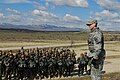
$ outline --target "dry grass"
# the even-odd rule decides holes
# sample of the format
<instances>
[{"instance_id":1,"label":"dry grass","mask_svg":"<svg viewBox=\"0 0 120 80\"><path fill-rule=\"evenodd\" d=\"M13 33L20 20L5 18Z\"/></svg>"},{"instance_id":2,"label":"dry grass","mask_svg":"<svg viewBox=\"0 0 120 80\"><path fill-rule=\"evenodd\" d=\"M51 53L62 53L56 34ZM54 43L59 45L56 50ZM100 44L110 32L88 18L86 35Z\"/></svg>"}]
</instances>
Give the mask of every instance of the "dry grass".
<instances>
[{"instance_id":1,"label":"dry grass","mask_svg":"<svg viewBox=\"0 0 120 80\"><path fill-rule=\"evenodd\" d=\"M3 47L12 47L27 46L32 46L36 45L40 46L48 44L49 45L50 43L50 45L54 44L58 44L71 43L72 40L75 43L84 43L82 42L86 43L87 41L88 33L86 32L24 32L26 31L22 32L18 31L18 32L16 31L0 30L0 45L1 49ZM104 35L105 35L105 39L106 41L110 41L115 39L118 40L120 39L120 34L118 33L116 33L112 32L114 33L105 32ZM82 49L85 50L87 49Z\"/></svg>"},{"instance_id":2,"label":"dry grass","mask_svg":"<svg viewBox=\"0 0 120 80\"><path fill-rule=\"evenodd\" d=\"M106 43L105 44L106 55L106 59L120 58L120 45L119 47L120 43L120 42L108 42ZM74 50L75 50L75 51L78 57L79 55L80 57L80 53L85 52L89 52L88 49L87 43L86 45L81 45L74 47L70 48Z\"/></svg>"},{"instance_id":3,"label":"dry grass","mask_svg":"<svg viewBox=\"0 0 120 80\"><path fill-rule=\"evenodd\" d=\"M0 48L10 47L14 47L29 46L39 46L48 45L52 45L67 44L65 43L70 44L71 42L72 39L76 44L87 43L86 40L87 42L87 33L85 32L24 32L8 31L1 31L0 29ZM113 42L105 44L105 48L107 52L107 59L120 58L120 41L118 42L114 42L113 40ZM73 48L79 57L79 53L87 51L88 53L88 49L87 44L82 44L84 45L77 45L71 48L72 50ZM112 73L108 74L105 74L103 78L103 80L120 80L120 73ZM105 41L110 41L115 39L119 40L120 38L120 34L114 33L116 34L112 33L106 33L104 34L105 36ZM90 77L88 76L84 76L86 77L76 77L61 79L57 79L60 80L90 80ZM57 80L56 78L55 80Z\"/></svg>"},{"instance_id":4,"label":"dry grass","mask_svg":"<svg viewBox=\"0 0 120 80\"><path fill-rule=\"evenodd\" d=\"M106 59L111 59L120 58L120 55L114 55L110 56L107 56Z\"/></svg>"},{"instance_id":5,"label":"dry grass","mask_svg":"<svg viewBox=\"0 0 120 80\"><path fill-rule=\"evenodd\" d=\"M50 45L57 44L61 44L63 42L57 43L55 43L51 41L52 42L46 42L48 41L44 42L12 42L14 41L10 42L11 41L7 42L0 42L0 48L11 47L16 47L29 46L41 46Z\"/></svg>"}]
</instances>

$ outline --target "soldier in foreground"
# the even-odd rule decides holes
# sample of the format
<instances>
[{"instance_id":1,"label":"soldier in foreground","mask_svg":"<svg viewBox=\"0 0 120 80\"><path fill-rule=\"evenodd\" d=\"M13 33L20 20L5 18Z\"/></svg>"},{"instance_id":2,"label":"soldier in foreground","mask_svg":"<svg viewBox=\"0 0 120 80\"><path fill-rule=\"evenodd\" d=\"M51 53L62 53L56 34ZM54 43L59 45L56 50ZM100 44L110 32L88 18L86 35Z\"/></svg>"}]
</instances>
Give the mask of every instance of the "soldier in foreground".
<instances>
[{"instance_id":1,"label":"soldier in foreground","mask_svg":"<svg viewBox=\"0 0 120 80\"><path fill-rule=\"evenodd\" d=\"M90 63L91 61L90 65L91 69L91 79L94 80L102 80L102 72L105 55L104 44L104 39L103 34L99 28L97 26L98 22L97 24L97 20L92 20L90 21L87 22L89 23L85 24L89 27L90 31L88 39L88 45L90 53L88 55L89 58L91 58Z\"/></svg>"}]
</instances>

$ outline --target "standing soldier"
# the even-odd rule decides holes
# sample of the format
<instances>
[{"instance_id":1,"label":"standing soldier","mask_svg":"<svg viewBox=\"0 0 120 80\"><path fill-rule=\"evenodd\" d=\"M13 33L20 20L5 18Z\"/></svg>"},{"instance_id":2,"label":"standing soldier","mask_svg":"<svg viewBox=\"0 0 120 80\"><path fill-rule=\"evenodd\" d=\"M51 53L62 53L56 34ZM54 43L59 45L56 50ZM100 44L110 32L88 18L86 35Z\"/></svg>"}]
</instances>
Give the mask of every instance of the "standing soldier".
<instances>
[{"instance_id":1,"label":"standing soldier","mask_svg":"<svg viewBox=\"0 0 120 80\"><path fill-rule=\"evenodd\" d=\"M88 74L87 68L88 62L89 60L87 59L89 59L87 55L87 52L84 52L85 64L84 66L86 74Z\"/></svg>"},{"instance_id":2,"label":"standing soldier","mask_svg":"<svg viewBox=\"0 0 120 80\"><path fill-rule=\"evenodd\" d=\"M22 79L25 78L26 74L26 69L28 65L28 63L25 58L26 56L25 55L21 55L21 56L18 62L18 79L24 80Z\"/></svg>"},{"instance_id":3,"label":"standing soldier","mask_svg":"<svg viewBox=\"0 0 120 80\"><path fill-rule=\"evenodd\" d=\"M39 64L38 73L40 78L44 78L42 77L43 75L43 73L44 69L43 71L44 67L44 61L43 63L44 59L42 56L39 58Z\"/></svg>"},{"instance_id":4,"label":"standing soldier","mask_svg":"<svg viewBox=\"0 0 120 80\"><path fill-rule=\"evenodd\" d=\"M2 80L2 51L0 51L0 80Z\"/></svg>"},{"instance_id":5,"label":"standing soldier","mask_svg":"<svg viewBox=\"0 0 120 80\"><path fill-rule=\"evenodd\" d=\"M14 57L13 54L9 54L9 56L6 62L6 70L5 79L9 79L7 78L11 79L13 69L14 63L13 65L14 61Z\"/></svg>"},{"instance_id":6,"label":"standing soldier","mask_svg":"<svg viewBox=\"0 0 120 80\"><path fill-rule=\"evenodd\" d=\"M8 58L8 54L5 53L7 52L3 52L2 65L2 73L4 77L6 73L6 63L9 57Z\"/></svg>"},{"instance_id":7,"label":"standing soldier","mask_svg":"<svg viewBox=\"0 0 120 80\"><path fill-rule=\"evenodd\" d=\"M61 53L60 57L59 57L57 62L58 66L58 74L59 78L61 78L63 74L63 60L62 55Z\"/></svg>"},{"instance_id":8,"label":"standing soldier","mask_svg":"<svg viewBox=\"0 0 120 80\"><path fill-rule=\"evenodd\" d=\"M31 56L31 57L28 62L29 64L30 76L30 80L34 79L34 78L36 75L36 63L34 57L35 56Z\"/></svg>"},{"instance_id":9,"label":"standing soldier","mask_svg":"<svg viewBox=\"0 0 120 80\"><path fill-rule=\"evenodd\" d=\"M79 58L77 60L78 64L79 62L78 68L79 68L78 72L78 76L83 75L84 71L85 60L84 55L85 54L81 53Z\"/></svg>"},{"instance_id":10,"label":"standing soldier","mask_svg":"<svg viewBox=\"0 0 120 80\"><path fill-rule=\"evenodd\" d=\"M42 62L44 63L43 66L43 79L44 77L48 78L48 72L49 74L48 69L48 57L44 55L43 56Z\"/></svg>"},{"instance_id":11,"label":"standing soldier","mask_svg":"<svg viewBox=\"0 0 120 80\"><path fill-rule=\"evenodd\" d=\"M104 58L105 56L104 43L103 33L101 31L97 26L97 20L91 20L85 25L89 26L89 27L91 31L89 34L88 41L88 45L90 53L87 55L91 58L90 62L91 60L91 79L94 80L102 80L102 73Z\"/></svg>"},{"instance_id":12,"label":"standing soldier","mask_svg":"<svg viewBox=\"0 0 120 80\"><path fill-rule=\"evenodd\" d=\"M74 64L71 58L71 55L68 55L68 58L66 60L66 66L67 64L66 73L67 77L70 76L71 76L72 68L73 64Z\"/></svg>"},{"instance_id":13,"label":"standing soldier","mask_svg":"<svg viewBox=\"0 0 120 80\"><path fill-rule=\"evenodd\" d=\"M2 66L2 61L0 59L0 80L2 80L2 68L1 70Z\"/></svg>"},{"instance_id":14,"label":"standing soldier","mask_svg":"<svg viewBox=\"0 0 120 80\"><path fill-rule=\"evenodd\" d=\"M66 77L67 75L66 69L67 69L66 59L64 55L65 54L62 54L63 66L63 76Z\"/></svg>"},{"instance_id":15,"label":"standing soldier","mask_svg":"<svg viewBox=\"0 0 120 80\"><path fill-rule=\"evenodd\" d=\"M52 54L52 56L49 60L49 64L48 68L49 66L50 78L54 77L56 72L55 73L55 68L56 62L55 58Z\"/></svg>"}]
</instances>

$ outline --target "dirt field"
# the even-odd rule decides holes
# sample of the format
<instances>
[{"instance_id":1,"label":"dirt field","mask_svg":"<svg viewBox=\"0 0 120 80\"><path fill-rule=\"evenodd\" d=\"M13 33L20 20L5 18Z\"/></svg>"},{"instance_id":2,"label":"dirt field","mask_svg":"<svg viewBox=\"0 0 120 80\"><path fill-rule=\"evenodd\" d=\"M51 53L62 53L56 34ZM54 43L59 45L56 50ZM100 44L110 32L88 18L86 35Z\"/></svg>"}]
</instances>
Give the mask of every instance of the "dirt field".
<instances>
[{"instance_id":1,"label":"dirt field","mask_svg":"<svg viewBox=\"0 0 120 80\"><path fill-rule=\"evenodd\" d=\"M105 76L104 74L103 80L120 80L120 45L119 47L120 43L120 42L108 42L105 44L106 54L106 59L104 65L104 69L103 69L105 72ZM55 80L91 80L90 77L90 76L81 77L76 76L72 77L59 79L52 79ZM82 46L78 47L74 47L70 49L74 49L77 54L77 58L81 52L83 52L87 51L88 52L87 46Z\"/></svg>"},{"instance_id":2,"label":"dirt field","mask_svg":"<svg viewBox=\"0 0 120 80\"><path fill-rule=\"evenodd\" d=\"M52 33L54 32L37 33L39 32L31 33L32 32L28 33L24 32L25 33L18 32L14 32L3 31L0 35L0 50L5 50L20 49L22 46L26 48L34 48L38 47L41 48L46 47L50 47L67 46L71 46L72 39L73 41L73 47L70 47L71 50L75 50L78 58L80 54L80 53L85 52L89 52L88 50L87 43L86 39L87 35L86 33L74 32L70 32L68 33L64 32L60 32ZM106 54L106 58L104 66L104 71L106 71L106 75L107 74L111 73L110 74L114 72L116 74L113 75L117 75L115 72L120 72L120 43L119 38L120 40L120 34L106 33L105 36L105 46ZM79 78L75 76L76 77L70 78L64 78L60 80L90 80L90 78ZM106 78L108 79L103 79L106 80L120 80L120 79L110 79ZM118 75L119 77L120 77L120 75ZM55 78L54 80L56 80Z\"/></svg>"},{"instance_id":3,"label":"dirt field","mask_svg":"<svg viewBox=\"0 0 120 80\"><path fill-rule=\"evenodd\" d=\"M120 42L110 42L105 44L106 54L106 58L105 62L104 71L106 71L106 73L119 72L120 72L120 45L119 47L120 43ZM82 47L71 48L74 49L77 54L78 57L79 55L79 54L86 51L87 52L89 52L87 48L87 46L84 46Z\"/></svg>"}]
</instances>

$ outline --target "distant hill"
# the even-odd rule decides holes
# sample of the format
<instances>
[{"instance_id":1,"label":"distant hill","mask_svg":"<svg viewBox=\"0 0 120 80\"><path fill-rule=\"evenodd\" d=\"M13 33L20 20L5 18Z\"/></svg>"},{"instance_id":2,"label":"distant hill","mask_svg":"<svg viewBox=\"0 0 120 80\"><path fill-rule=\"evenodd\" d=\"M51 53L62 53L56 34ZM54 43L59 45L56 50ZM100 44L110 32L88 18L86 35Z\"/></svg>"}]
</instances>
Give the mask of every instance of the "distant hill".
<instances>
[{"instance_id":1,"label":"distant hill","mask_svg":"<svg viewBox=\"0 0 120 80\"><path fill-rule=\"evenodd\" d=\"M40 25L16 25L5 23L1 24L0 23L0 28L3 29L7 29L12 30L10 29L15 30L24 30L27 31L25 30L32 31L84 31L84 29L80 28L72 28L64 27L53 25L44 24Z\"/></svg>"}]
</instances>

